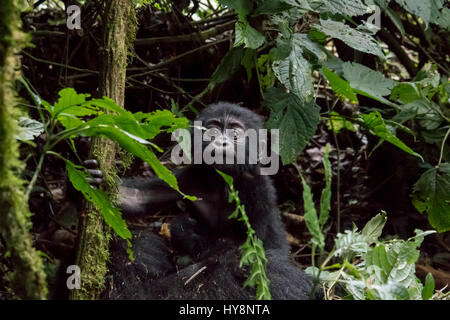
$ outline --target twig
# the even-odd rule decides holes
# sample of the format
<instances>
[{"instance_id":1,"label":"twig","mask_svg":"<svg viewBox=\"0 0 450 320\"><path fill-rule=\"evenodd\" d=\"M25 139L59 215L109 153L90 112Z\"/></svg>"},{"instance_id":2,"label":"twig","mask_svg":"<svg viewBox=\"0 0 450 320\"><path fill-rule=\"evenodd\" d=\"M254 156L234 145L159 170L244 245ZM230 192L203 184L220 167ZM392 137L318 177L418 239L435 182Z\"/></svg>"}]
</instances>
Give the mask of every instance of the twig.
<instances>
[{"instance_id":1,"label":"twig","mask_svg":"<svg viewBox=\"0 0 450 320\"><path fill-rule=\"evenodd\" d=\"M147 46L151 45L155 43L173 43L197 41L202 42L223 32L232 29L230 28L236 24L234 20L225 23L200 32L195 32L190 34L174 36L155 37L151 38L136 39L135 44L137 46L143 46L147 45Z\"/></svg>"},{"instance_id":2,"label":"twig","mask_svg":"<svg viewBox=\"0 0 450 320\"><path fill-rule=\"evenodd\" d=\"M22 53L33 60L39 62L57 66L62 67L73 70L83 72L95 74L100 74L98 73L100 72L87 69L84 69L71 66L64 64L51 61L43 59L37 58L23 50Z\"/></svg>"},{"instance_id":3,"label":"twig","mask_svg":"<svg viewBox=\"0 0 450 320\"><path fill-rule=\"evenodd\" d=\"M184 284L185 286L197 276L204 270L208 267L206 266L204 266L201 268L190 277Z\"/></svg>"},{"instance_id":4,"label":"twig","mask_svg":"<svg viewBox=\"0 0 450 320\"><path fill-rule=\"evenodd\" d=\"M447 139L450 133L450 128L446 133L441 146L440 157L439 159L438 166L439 167L442 161L444 151L444 147Z\"/></svg>"},{"instance_id":5,"label":"twig","mask_svg":"<svg viewBox=\"0 0 450 320\"><path fill-rule=\"evenodd\" d=\"M413 77L417 74L417 70L413 63L410 59L397 40L392 34L388 32L384 29L379 30L379 36L382 41L384 41L395 54L402 64L406 69L411 77Z\"/></svg>"}]
</instances>

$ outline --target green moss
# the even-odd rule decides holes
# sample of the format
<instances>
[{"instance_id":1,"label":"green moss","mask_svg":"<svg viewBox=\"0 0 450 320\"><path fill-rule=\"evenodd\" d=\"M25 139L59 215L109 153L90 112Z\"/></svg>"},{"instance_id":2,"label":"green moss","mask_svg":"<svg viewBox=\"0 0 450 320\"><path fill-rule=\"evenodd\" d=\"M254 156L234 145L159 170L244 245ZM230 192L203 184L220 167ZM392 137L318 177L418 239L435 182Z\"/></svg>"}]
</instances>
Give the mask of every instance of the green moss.
<instances>
[{"instance_id":1,"label":"green moss","mask_svg":"<svg viewBox=\"0 0 450 320\"><path fill-rule=\"evenodd\" d=\"M45 299L47 295L46 275L43 269L43 263L38 253L33 247L30 232L31 225L28 202L24 194L23 181L18 177L24 165L19 161L19 147L14 135L17 130L17 124L15 120L18 116L17 101L13 85L19 75L17 70L20 70L20 62L16 53L27 44L27 36L21 32L21 26L20 13L16 5L16 1L10 0L5 0L0 7L0 232L5 240L6 244L14 270L6 278L17 297L24 299Z\"/></svg>"}]
</instances>

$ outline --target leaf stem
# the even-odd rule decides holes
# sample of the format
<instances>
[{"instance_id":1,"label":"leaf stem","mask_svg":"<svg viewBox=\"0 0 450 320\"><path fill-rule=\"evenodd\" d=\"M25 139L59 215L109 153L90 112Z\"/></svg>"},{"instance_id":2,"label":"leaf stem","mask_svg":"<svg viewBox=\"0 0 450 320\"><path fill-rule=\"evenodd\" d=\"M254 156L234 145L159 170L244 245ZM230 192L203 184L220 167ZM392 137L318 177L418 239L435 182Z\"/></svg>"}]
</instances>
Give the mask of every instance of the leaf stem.
<instances>
[{"instance_id":1,"label":"leaf stem","mask_svg":"<svg viewBox=\"0 0 450 320\"><path fill-rule=\"evenodd\" d=\"M440 156L438 164L438 168L439 167L441 163L443 158L444 148L446 141L450 133L450 128L449 129L446 133L441 146Z\"/></svg>"}]
</instances>

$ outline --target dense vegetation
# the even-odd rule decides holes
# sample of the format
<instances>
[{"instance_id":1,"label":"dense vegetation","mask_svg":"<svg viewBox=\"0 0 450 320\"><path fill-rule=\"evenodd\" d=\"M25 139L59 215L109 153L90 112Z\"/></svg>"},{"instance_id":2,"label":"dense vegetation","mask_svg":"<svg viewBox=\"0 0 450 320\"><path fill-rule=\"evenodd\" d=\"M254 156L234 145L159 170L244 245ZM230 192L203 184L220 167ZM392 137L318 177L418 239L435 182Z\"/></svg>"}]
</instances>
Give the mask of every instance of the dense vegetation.
<instances>
[{"instance_id":1,"label":"dense vegetation","mask_svg":"<svg viewBox=\"0 0 450 320\"><path fill-rule=\"evenodd\" d=\"M8 1L8 5L20 14L24 31L30 35L28 46L15 48L22 58L22 76L0 79L2 88L13 85L19 97L15 114L19 128L15 136L20 143L21 178L26 181L24 195L31 212L33 246L41 256L51 292L58 263L77 249L79 198L78 190L98 208L107 225L123 238L132 236L114 203L114 196L90 186L88 177L80 165L88 156L91 137L102 136L118 143L116 175L136 175L152 171L178 190L177 182L168 169L169 133L185 126L206 104L220 100L238 102L265 117L267 129L280 129L280 155L283 166L275 176L281 210L289 232L293 258L317 279L317 286L323 286L326 299L444 299L448 297L444 288L450 277L450 110L449 57L450 7L445 0L306 0L134 1L137 35L124 35L128 50L123 103L102 96L107 61L106 40L108 1L40 1ZM27 298L14 281L14 268L25 261L14 257L12 238L6 236L9 224L0 224L0 298ZM243 249L243 263L253 264L253 275L247 283L258 286L258 297L270 298L264 278L255 265L265 257L247 255L264 245L250 235ZM67 29L65 8L72 4L81 7L81 29ZM12 46L8 39L19 35L1 28L0 59L12 54L4 49ZM146 219L145 223L170 223L170 212ZM245 208L241 207L238 195L233 193L237 207L235 215L245 221ZM3 159L0 165L7 167L0 179L11 176L11 170ZM7 9L0 13L2 17L11 14ZM2 189L1 199L9 195ZM136 157L131 166L130 154ZM29 230L21 229L25 238ZM1 104L10 103L2 97Z\"/></svg>"}]
</instances>

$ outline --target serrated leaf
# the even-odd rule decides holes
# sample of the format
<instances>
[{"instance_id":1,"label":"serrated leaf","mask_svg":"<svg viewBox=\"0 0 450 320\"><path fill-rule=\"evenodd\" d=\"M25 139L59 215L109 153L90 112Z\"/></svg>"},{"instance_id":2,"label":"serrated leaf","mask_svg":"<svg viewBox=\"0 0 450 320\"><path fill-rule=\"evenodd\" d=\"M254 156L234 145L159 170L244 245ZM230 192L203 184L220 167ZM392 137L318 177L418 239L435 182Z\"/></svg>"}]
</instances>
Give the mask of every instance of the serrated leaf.
<instances>
[{"instance_id":1,"label":"serrated leaf","mask_svg":"<svg viewBox=\"0 0 450 320\"><path fill-rule=\"evenodd\" d=\"M364 121L363 126L370 130L371 133L392 144L396 146L402 150L423 160L420 154L417 153L407 146L399 139L387 128L381 115L378 111L376 111L369 114L361 114L361 119Z\"/></svg>"},{"instance_id":2,"label":"serrated leaf","mask_svg":"<svg viewBox=\"0 0 450 320\"><path fill-rule=\"evenodd\" d=\"M319 121L319 107L312 101L308 103L304 103L295 94L282 92L283 90L276 88L269 88L264 95L264 103L271 111L270 117L266 124L268 129L280 129L280 154L283 164L292 163L301 152L315 132Z\"/></svg>"},{"instance_id":3,"label":"serrated leaf","mask_svg":"<svg viewBox=\"0 0 450 320\"><path fill-rule=\"evenodd\" d=\"M336 74L330 70L326 68L322 68L322 71L325 76L329 82L333 90L337 96L339 96L344 97L348 99L352 102L358 102L357 96L351 87L349 82L343 79Z\"/></svg>"},{"instance_id":4,"label":"serrated leaf","mask_svg":"<svg viewBox=\"0 0 450 320\"><path fill-rule=\"evenodd\" d=\"M422 202L428 215L428 219L431 225L439 232L450 231L450 163L443 163L437 168L428 169L419 179L414 186L413 196Z\"/></svg>"},{"instance_id":5,"label":"serrated leaf","mask_svg":"<svg viewBox=\"0 0 450 320\"><path fill-rule=\"evenodd\" d=\"M264 14L271 15L288 10L293 7L285 1L279 0L261 0L258 5L255 11L254 12L255 15Z\"/></svg>"},{"instance_id":6,"label":"serrated leaf","mask_svg":"<svg viewBox=\"0 0 450 320\"><path fill-rule=\"evenodd\" d=\"M347 260L350 261L356 256L361 256L366 255L369 249L369 245L365 236L355 230L346 230L343 234L341 233L337 234L335 242L336 252L335 250L335 255Z\"/></svg>"},{"instance_id":7,"label":"serrated leaf","mask_svg":"<svg viewBox=\"0 0 450 320\"><path fill-rule=\"evenodd\" d=\"M387 217L386 212L382 211L382 212L378 214L370 220L369 221L362 230L361 232L366 238L368 243L371 244L378 240L382 233L382 231L387 220Z\"/></svg>"},{"instance_id":8,"label":"serrated leaf","mask_svg":"<svg viewBox=\"0 0 450 320\"><path fill-rule=\"evenodd\" d=\"M90 202L94 203L96 207L104 217L106 223L123 239L131 239L131 233L128 228L126 223L123 219L119 210L111 205L111 201L106 193L97 189L91 187L83 171L76 169L76 166L68 160L66 160L66 166L69 178L75 189L81 192Z\"/></svg>"},{"instance_id":9,"label":"serrated leaf","mask_svg":"<svg viewBox=\"0 0 450 320\"><path fill-rule=\"evenodd\" d=\"M431 19L432 11L432 6L431 1L415 0L394 0L407 11L421 18L428 25Z\"/></svg>"},{"instance_id":10,"label":"serrated leaf","mask_svg":"<svg viewBox=\"0 0 450 320\"><path fill-rule=\"evenodd\" d=\"M397 100L405 104L409 103L416 100L420 99L420 93L417 88L417 86L413 83L399 83L392 89L390 97L393 100Z\"/></svg>"},{"instance_id":11,"label":"serrated leaf","mask_svg":"<svg viewBox=\"0 0 450 320\"><path fill-rule=\"evenodd\" d=\"M322 46L316 42L310 39L307 34L301 33L303 34L295 33L292 36L294 42L305 50L309 52L315 56L320 63L324 62L327 58L327 54L325 52Z\"/></svg>"},{"instance_id":12,"label":"serrated leaf","mask_svg":"<svg viewBox=\"0 0 450 320\"><path fill-rule=\"evenodd\" d=\"M265 39L264 35L254 28L246 21L238 21L235 25L235 40L234 47L240 47L243 43L245 48L256 49L263 45Z\"/></svg>"},{"instance_id":13,"label":"serrated leaf","mask_svg":"<svg viewBox=\"0 0 450 320\"><path fill-rule=\"evenodd\" d=\"M322 13L340 14L341 15L350 17L355 16L365 15L368 11L368 7L360 0L325 0L327 1L319 0L310 0L309 2L312 8L317 10Z\"/></svg>"},{"instance_id":14,"label":"serrated leaf","mask_svg":"<svg viewBox=\"0 0 450 320\"><path fill-rule=\"evenodd\" d=\"M404 122L413 119L417 120L419 122L420 126L428 130L434 130L438 128L442 123L442 119L440 115L434 110L440 107L433 102L425 99L421 99L413 101L402 106L400 112L392 119L395 121Z\"/></svg>"},{"instance_id":15,"label":"serrated leaf","mask_svg":"<svg viewBox=\"0 0 450 320\"><path fill-rule=\"evenodd\" d=\"M377 71L371 69L365 66L355 62L345 62L343 65L343 69L344 77L350 82L350 86L371 96L382 99L390 94L392 89L396 84L396 82L388 78L384 77L384 75Z\"/></svg>"},{"instance_id":16,"label":"serrated leaf","mask_svg":"<svg viewBox=\"0 0 450 320\"><path fill-rule=\"evenodd\" d=\"M185 195L180 190L175 176L163 165L161 163L155 155L145 144L152 144L137 136L135 136L124 130L118 128L114 120L114 115L103 115L86 122L85 129L81 135L88 136L102 135L118 143L121 147L149 164L160 179L164 180L168 185L179 192L184 196L191 200L195 200L195 197Z\"/></svg>"},{"instance_id":17,"label":"serrated leaf","mask_svg":"<svg viewBox=\"0 0 450 320\"><path fill-rule=\"evenodd\" d=\"M79 116L84 115L90 115L95 113L95 111L88 107L79 107L87 100L85 99L91 95L89 94L79 94L72 88L66 88L59 91L59 98L53 107L52 114L54 117L63 112Z\"/></svg>"},{"instance_id":18,"label":"serrated leaf","mask_svg":"<svg viewBox=\"0 0 450 320\"><path fill-rule=\"evenodd\" d=\"M303 188L304 216L305 222L309 232L312 237L311 241L320 248L324 248L324 236L322 232L317 214L313 200L313 197L310 188L301 174L300 176Z\"/></svg>"},{"instance_id":19,"label":"serrated leaf","mask_svg":"<svg viewBox=\"0 0 450 320\"><path fill-rule=\"evenodd\" d=\"M311 71L311 67L308 61L303 57L303 50L297 38L293 37L289 40L290 44L290 53L286 58L279 60L275 60L272 65L273 71L280 82L291 92L304 101L309 101L313 95L313 81Z\"/></svg>"},{"instance_id":20,"label":"serrated leaf","mask_svg":"<svg viewBox=\"0 0 450 320\"><path fill-rule=\"evenodd\" d=\"M330 20L320 20L320 24L315 26L315 28L333 38L341 40L348 45L356 50L378 56L383 59L386 59L380 47L377 42L370 34L359 31L341 22Z\"/></svg>"}]
</instances>

